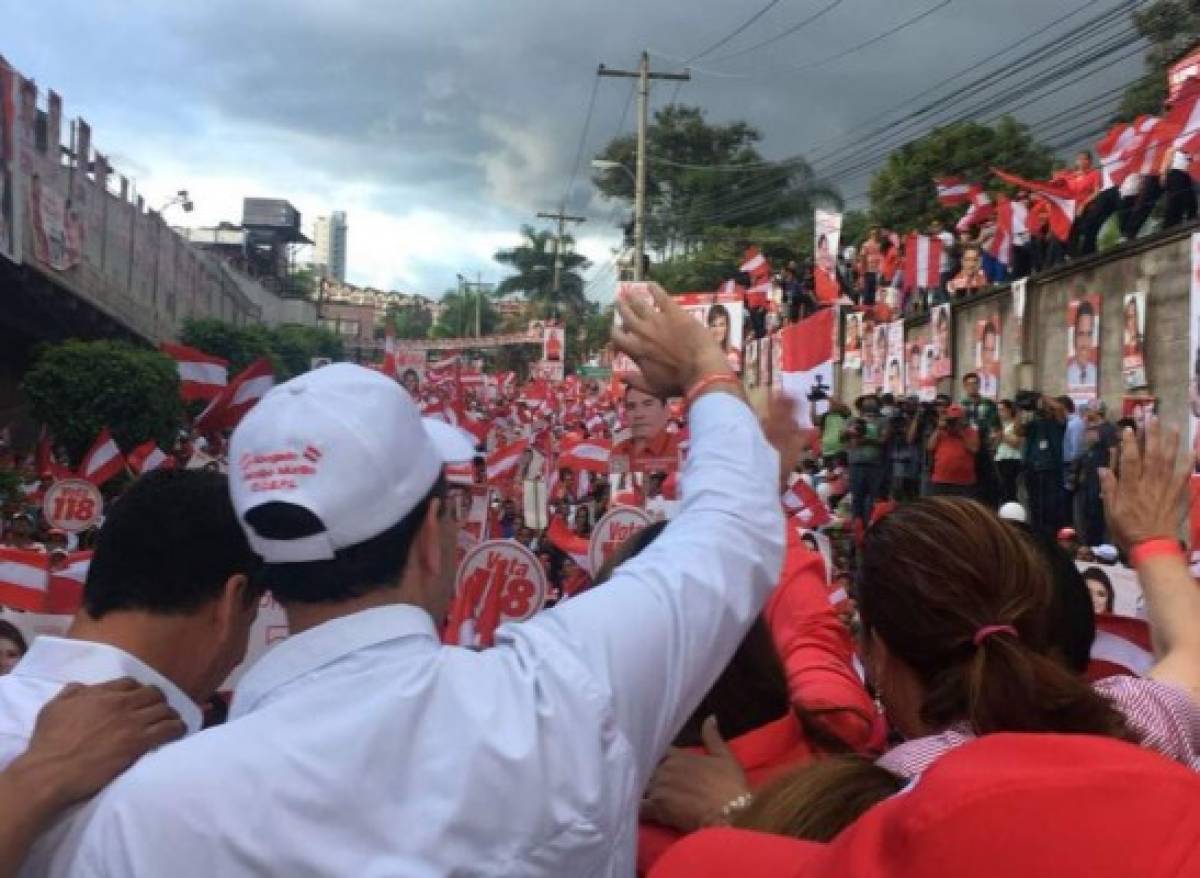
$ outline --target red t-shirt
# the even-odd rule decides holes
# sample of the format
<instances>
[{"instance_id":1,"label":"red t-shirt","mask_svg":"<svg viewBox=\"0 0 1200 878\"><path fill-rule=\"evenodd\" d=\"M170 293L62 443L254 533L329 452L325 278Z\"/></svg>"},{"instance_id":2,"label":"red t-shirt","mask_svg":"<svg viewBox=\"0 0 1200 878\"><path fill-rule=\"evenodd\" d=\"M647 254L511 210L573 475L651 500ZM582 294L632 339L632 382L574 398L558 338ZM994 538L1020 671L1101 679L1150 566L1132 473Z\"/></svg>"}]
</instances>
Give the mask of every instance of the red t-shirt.
<instances>
[{"instance_id":1,"label":"red t-shirt","mask_svg":"<svg viewBox=\"0 0 1200 878\"><path fill-rule=\"evenodd\" d=\"M971 485L976 482L975 455L968 449L964 440L967 435L978 435L975 427L966 427L958 436L943 431L935 448L932 476L932 482L936 484Z\"/></svg>"},{"instance_id":2,"label":"red t-shirt","mask_svg":"<svg viewBox=\"0 0 1200 878\"><path fill-rule=\"evenodd\" d=\"M1067 186L1074 197L1077 205L1081 205L1100 189L1101 183L1101 176L1099 170L1094 169L1086 172L1072 172L1066 179Z\"/></svg>"}]
</instances>

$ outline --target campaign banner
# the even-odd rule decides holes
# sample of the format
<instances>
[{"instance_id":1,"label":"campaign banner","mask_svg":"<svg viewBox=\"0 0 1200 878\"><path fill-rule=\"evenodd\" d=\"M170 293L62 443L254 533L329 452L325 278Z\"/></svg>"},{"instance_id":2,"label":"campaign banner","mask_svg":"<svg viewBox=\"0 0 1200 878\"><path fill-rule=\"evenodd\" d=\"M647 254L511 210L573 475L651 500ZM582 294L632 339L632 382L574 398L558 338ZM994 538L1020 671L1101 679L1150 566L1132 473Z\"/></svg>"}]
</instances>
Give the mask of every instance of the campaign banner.
<instances>
[{"instance_id":1,"label":"campaign banner","mask_svg":"<svg viewBox=\"0 0 1200 878\"><path fill-rule=\"evenodd\" d=\"M931 328L931 344L934 350L934 379L940 379L951 377L953 373L953 345L952 332L953 322L950 304L943 304L934 307L931 312L930 322Z\"/></svg>"},{"instance_id":2,"label":"campaign banner","mask_svg":"<svg viewBox=\"0 0 1200 878\"><path fill-rule=\"evenodd\" d=\"M543 330L543 354L542 361L547 362L563 362L565 355L565 328L546 324Z\"/></svg>"},{"instance_id":3,"label":"campaign banner","mask_svg":"<svg viewBox=\"0 0 1200 878\"><path fill-rule=\"evenodd\" d=\"M589 570L594 574L599 571L605 562L620 545L651 523L651 516L643 510L632 506L620 506L612 509L601 518L592 531L588 553Z\"/></svg>"},{"instance_id":4,"label":"campaign banner","mask_svg":"<svg viewBox=\"0 0 1200 878\"><path fill-rule=\"evenodd\" d=\"M1145 347L1146 293L1138 291L1125 294L1123 304L1122 372L1125 389L1130 390L1138 389L1148 386L1144 354Z\"/></svg>"},{"instance_id":5,"label":"campaign banner","mask_svg":"<svg viewBox=\"0 0 1200 878\"><path fill-rule=\"evenodd\" d=\"M467 553L458 570L455 597L446 634L447 639L456 645L472 647L484 647L493 645L495 631L501 624L526 620L542 609L549 588L545 571L535 555L523 545L513 540L491 540L479 544Z\"/></svg>"},{"instance_id":6,"label":"campaign banner","mask_svg":"<svg viewBox=\"0 0 1200 878\"><path fill-rule=\"evenodd\" d=\"M725 354L727 362L734 371L741 371L743 358L749 355L749 351L742 351L745 320L745 306L742 297L735 293L684 293L674 296L674 301L695 319L703 323L708 327L710 334Z\"/></svg>"},{"instance_id":7,"label":"campaign banner","mask_svg":"<svg viewBox=\"0 0 1200 878\"><path fill-rule=\"evenodd\" d=\"M1014 352L1016 361L1020 362L1024 359L1023 344L1023 325L1027 300L1027 278L1022 278L1012 282L1011 286L1012 306L1012 312L1015 323L1015 345Z\"/></svg>"},{"instance_id":8,"label":"campaign banner","mask_svg":"<svg viewBox=\"0 0 1200 878\"><path fill-rule=\"evenodd\" d=\"M842 369L854 371L862 369L863 323L863 315L856 311L845 311L843 322Z\"/></svg>"},{"instance_id":9,"label":"campaign banner","mask_svg":"<svg viewBox=\"0 0 1200 878\"><path fill-rule=\"evenodd\" d=\"M530 378L535 381L540 380L554 382L560 382L564 380L564 363L561 361L548 361L544 360L530 364Z\"/></svg>"},{"instance_id":10,"label":"campaign banner","mask_svg":"<svg viewBox=\"0 0 1200 878\"><path fill-rule=\"evenodd\" d=\"M889 323L877 323L872 326L870 335L865 341L870 342L864 346L864 365L862 383L864 393L876 393L883 392L889 352Z\"/></svg>"},{"instance_id":11,"label":"campaign banner","mask_svg":"<svg viewBox=\"0 0 1200 878\"><path fill-rule=\"evenodd\" d=\"M59 271L67 271L79 264L81 257L82 234L78 215L68 206L64 195L55 188L43 185L40 175L35 174L29 181L28 202L28 213L32 227L31 251L34 258L49 268Z\"/></svg>"},{"instance_id":12,"label":"campaign banner","mask_svg":"<svg viewBox=\"0 0 1200 878\"><path fill-rule=\"evenodd\" d=\"M831 303L837 301L840 295L837 278L836 256L839 251L841 226L843 218L841 213L817 209L814 214L814 236L815 240L814 279L816 296L819 302Z\"/></svg>"},{"instance_id":13,"label":"campaign banner","mask_svg":"<svg viewBox=\"0 0 1200 878\"><path fill-rule=\"evenodd\" d=\"M19 92L18 84L19 76L0 58L0 256L19 264L21 260L21 197L19 191L21 176L18 172L17 127L17 112Z\"/></svg>"},{"instance_id":14,"label":"campaign banner","mask_svg":"<svg viewBox=\"0 0 1200 878\"><path fill-rule=\"evenodd\" d=\"M1098 362L1100 338L1100 300L1098 295L1093 294L1069 300L1066 317L1068 335L1067 358L1067 394L1077 403L1095 400L1098 394Z\"/></svg>"},{"instance_id":15,"label":"campaign banner","mask_svg":"<svg viewBox=\"0 0 1200 878\"><path fill-rule=\"evenodd\" d=\"M1001 368L1001 316L998 311L994 311L977 322L975 327L974 362L973 368L979 380L981 396L991 399L997 399L999 394L999 383Z\"/></svg>"},{"instance_id":16,"label":"campaign banner","mask_svg":"<svg viewBox=\"0 0 1200 878\"><path fill-rule=\"evenodd\" d=\"M930 347L928 340L929 336L929 326L915 327L906 335L905 344L904 395L915 395L922 399L922 391L932 376L932 363L926 363L926 354Z\"/></svg>"},{"instance_id":17,"label":"campaign banner","mask_svg":"<svg viewBox=\"0 0 1200 878\"><path fill-rule=\"evenodd\" d=\"M812 316L784 327L779 333L782 346L781 369L778 382L783 392L797 401L797 420L800 428L815 429L812 417L813 402L819 402L821 397L827 400L832 390L833 377L832 340L831 326L836 319L832 309L822 309Z\"/></svg>"},{"instance_id":18,"label":"campaign banner","mask_svg":"<svg viewBox=\"0 0 1200 878\"><path fill-rule=\"evenodd\" d=\"M861 344L862 348L860 369L862 393L871 393L877 385L876 331L876 326L872 317L864 313L861 317Z\"/></svg>"},{"instance_id":19,"label":"campaign banner","mask_svg":"<svg viewBox=\"0 0 1200 878\"><path fill-rule=\"evenodd\" d=\"M526 331L474 337L415 340L411 339L397 340L396 345L397 350L408 349L426 351L455 351L471 349L487 349L506 346L544 343L543 335L539 332Z\"/></svg>"},{"instance_id":20,"label":"campaign banner","mask_svg":"<svg viewBox=\"0 0 1200 878\"><path fill-rule=\"evenodd\" d=\"M903 364L905 359L904 336L904 326L903 319L886 323L886 335L887 341L885 365L882 387L883 392L899 396L904 393Z\"/></svg>"},{"instance_id":21,"label":"campaign banner","mask_svg":"<svg viewBox=\"0 0 1200 878\"><path fill-rule=\"evenodd\" d=\"M751 340L746 349L742 376L744 385L748 388L754 388L758 386L760 377L759 372L759 348L757 340Z\"/></svg>"}]
</instances>

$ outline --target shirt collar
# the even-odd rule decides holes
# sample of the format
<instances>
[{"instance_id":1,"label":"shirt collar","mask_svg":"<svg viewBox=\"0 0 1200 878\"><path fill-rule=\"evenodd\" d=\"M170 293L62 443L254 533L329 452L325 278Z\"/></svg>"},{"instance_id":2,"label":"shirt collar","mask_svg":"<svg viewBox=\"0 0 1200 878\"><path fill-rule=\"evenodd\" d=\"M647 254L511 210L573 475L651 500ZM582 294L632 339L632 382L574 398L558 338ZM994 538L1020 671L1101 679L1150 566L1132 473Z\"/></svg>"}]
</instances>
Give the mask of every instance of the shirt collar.
<instances>
[{"instance_id":1,"label":"shirt collar","mask_svg":"<svg viewBox=\"0 0 1200 878\"><path fill-rule=\"evenodd\" d=\"M184 723L189 735L202 728L202 714L200 708L172 681L134 656L112 645L95 641L40 635L33 642L28 652L13 670L13 675L67 684L73 682L89 685L99 684L123 677L130 677L142 684L157 687Z\"/></svg>"},{"instance_id":2,"label":"shirt collar","mask_svg":"<svg viewBox=\"0 0 1200 878\"><path fill-rule=\"evenodd\" d=\"M260 701L276 689L298 678L355 652L387 641L416 636L437 645L439 641L432 619L423 609L408 604L397 604L362 611L330 620L315 627L289 637L275 646L251 667L236 686L230 719L252 712Z\"/></svg>"}]
</instances>

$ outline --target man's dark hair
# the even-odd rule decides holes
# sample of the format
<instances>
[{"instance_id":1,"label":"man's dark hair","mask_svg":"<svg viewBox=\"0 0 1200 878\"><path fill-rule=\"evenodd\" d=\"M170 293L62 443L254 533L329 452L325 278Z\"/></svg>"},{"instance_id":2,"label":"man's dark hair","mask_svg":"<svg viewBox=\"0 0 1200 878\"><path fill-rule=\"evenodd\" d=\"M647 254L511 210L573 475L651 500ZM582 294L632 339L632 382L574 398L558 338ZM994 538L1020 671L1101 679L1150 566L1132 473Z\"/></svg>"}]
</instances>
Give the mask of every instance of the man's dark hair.
<instances>
[{"instance_id":1,"label":"man's dark hair","mask_svg":"<svg viewBox=\"0 0 1200 878\"><path fill-rule=\"evenodd\" d=\"M333 560L293 563L264 563L259 579L280 603L325 603L349 600L397 584L407 562L411 549L432 501L446 497L447 483L442 475L418 504L397 523L366 541L337 551ZM297 539L324 532L327 528L312 512L294 504L273 502L252 509L245 514L246 522L263 538L280 540ZM441 515L449 514L444 503Z\"/></svg>"},{"instance_id":2,"label":"man's dark hair","mask_svg":"<svg viewBox=\"0 0 1200 878\"><path fill-rule=\"evenodd\" d=\"M94 620L114 611L131 610L168 615L187 615L219 597L231 575L246 574L252 578L260 562L251 550L231 504L227 476L208 470L156 470L139 478L113 506L100 531L84 588L83 607ZM247 596L257 600L257 590Z\"/></svg>"},{"instance_id":3,"label":"man's dark hair","mask_svg":"<svg viewBox=\"0 0 1200 878\"><path fill-rule=\"evenodd\" d=\"M1071 397L1064 395L1056 398L1057 402L1069 413L1073 414L1075 412L1076 408L1074 401Z\"/></svg>"},{"instance_id":4,"label":"man's dark hair","mask_svg":"<svg viewBox=\"0 0 1200 878\"><path fill-rule=\"evenodd\" d=\"M1077 328L1080 320L1083 316L1095 317L1095 312L1090 301L1085 299L1079 301L1075 315L1074 324Z\"/></svg>"},{"instance_id":5,"label":"man's dark hair","mask_svg":"<svg viewBox=\"0 0 1200 878\"><path fill-rule=\"evenodd\" d=\"M628 395L631 390L635 390L647 396L651 396L658 400L663 406L667 405L668 398L642 389L631 384L626 384L623 395L623 399L628 397Z\"/></svg>"},{"instance_id":6,"label":"man's dark hair","mask_svg":"<svg viewBox=\"0 0 1200 878\"><path fill-rule=\"evenodd\" d=\"M972 371L965 374L962 379L962 382L965 383L969 380L979 381L979 377L977 373Z\"/></svg>"}]
</instances>

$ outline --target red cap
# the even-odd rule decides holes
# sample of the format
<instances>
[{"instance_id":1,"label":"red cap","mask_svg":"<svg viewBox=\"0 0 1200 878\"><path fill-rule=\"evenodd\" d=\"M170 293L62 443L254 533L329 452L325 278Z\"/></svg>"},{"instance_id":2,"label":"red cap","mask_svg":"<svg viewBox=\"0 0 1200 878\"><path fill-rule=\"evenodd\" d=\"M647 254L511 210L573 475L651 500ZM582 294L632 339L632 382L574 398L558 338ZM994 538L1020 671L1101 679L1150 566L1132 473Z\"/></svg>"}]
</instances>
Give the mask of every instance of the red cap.
<instances>
[{"instance_id":1,"label":"red cap","mask_svg":"<svg viewBox=\"0 0 1200 878\"><path fill-rule=\"evenodd\" d=\"M965 413L963 407L957 404L952 404L947 407L945 414L947 418L962 418Z\"/></svg>"},{"instance_id":2,"label":"red cap","mask_svg":"<svg viewBox=\"0 0 1200 878\"><path fill-rule=\"evenodd\" d=\"M1057 533L1057 540L1074 540L1076 537L1076 532L1073 528L1067 527L1062 527Z\"/></svg>"},{"instance_id":3,"label":"red cap","mask_svg":"<svg viewBox=\"0 0 1200 878\"><path fill-rule=\"evenodd\" d=\"M828 845L742 830L716 829L692 834L671 848L651 872L651 878L745 875L803 878L943 878L954 874L978 878L1007 878L1014 875L1052 875L1058 878L1097 878L1135 875L1146 878L1200 875L1200 775L1148 750L1108 738L1043 734L991 734L947 754L903 792L876 806Z\"/></svg>"}]
</instances>

